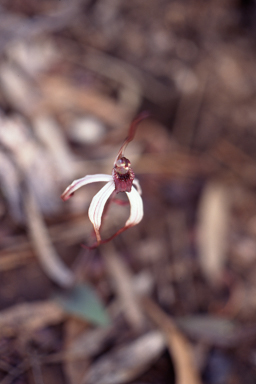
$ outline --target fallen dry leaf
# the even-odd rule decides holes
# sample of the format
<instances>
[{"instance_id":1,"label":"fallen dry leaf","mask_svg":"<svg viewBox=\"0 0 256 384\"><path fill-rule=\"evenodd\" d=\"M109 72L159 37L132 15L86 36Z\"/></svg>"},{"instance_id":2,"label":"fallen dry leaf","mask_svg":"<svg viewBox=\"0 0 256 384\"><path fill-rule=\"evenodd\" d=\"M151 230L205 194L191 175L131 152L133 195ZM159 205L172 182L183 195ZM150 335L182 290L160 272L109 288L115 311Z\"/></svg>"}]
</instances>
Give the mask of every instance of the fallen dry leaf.
<instances>
[{"instance_id":1,"label":"fallen dry leaf","mask_svg":"<svg viewBox=\"0 0 256 384\"><path fill-rule=\"evenodd\" d=\"M226 252L227 245L228 225L230 213L229 212L229 203L227 187L221 183L215 182L210 182L205 188L200 202L198 214L198 248L200 265L205 276L211 284L216 285L220 282L222 277L227 255Z\"/></svg>"},{"instance_id":2,"label":"fallen dry leaf","mask_svg":"<svg viewBox=\"0 0 256 384\"><path fill-rule=\"evenodd\" d=\"M109 274L112 279L123 311L127 320L132 328L137 329L142 329L144 324L144 317L138 301L138 297L135 291L131 273L128 268L119 256L116 251L112 243L107 243L102 246L103 255Z\"/></svg>"},{"instance_id":3,"label":"fallen dry leaf","mask_svg":"<svg viewBox=\"0 0 256 384\"><path fill-rule=\"evenodd\" d=\"M47 227L44 222L42 215L39 210L35 200L32 194L28 190L25 197L24 195L24 204L26 213L28 229L32 244L41 266L48 277L52 279L56 283L65 288L71 287L75 281L75 277L71 270L66 267L57 253L51 241Z\"/></svg>"},{"instance_id":4,"label":"fallen dry leaf","mask_svg":"<svg viewBox=\"0 0 256 384\"><path fill-rule=\"evenodd\" d=\"M183 334L179 331L172 319L165 314L158 305L145 296L142 300L143 307L145 311L149 316L157 325L162 331L165 337L166 343L167 345L173 360L175 371L176 380L176 384L202 384L193 359L192 350L190 345Z\"/></svg>"},{"instance_id":5,"label":"fallen dry leaf","mask_svg":"<svg viewBox=\"0 0 256 384\"><path fill-rule=\"evenodd\" d=\"M7 337L26 333L30 333L35 330L51 325L56 324L63 320L65 316L65 312L58 305L51 301L38 301L36 302L19 304L4 310L0 311L0 335Z\"/></svg>"},{"instance_id":6,"label":"fallen dry leaf","mask_svg":"<svg viewBox=\"0 0 256 384\"><path fill-rule=\"evenodd\" d=\"M84 378L83 383L86 384L117 384L126 383L134 379L144 372L159 357L165 348L164 339L160 332L156 331L152 331L142 336L136 340L125 346L113 352L106 354L94 364L93 364Z\"/></svg>"}]
</instances>

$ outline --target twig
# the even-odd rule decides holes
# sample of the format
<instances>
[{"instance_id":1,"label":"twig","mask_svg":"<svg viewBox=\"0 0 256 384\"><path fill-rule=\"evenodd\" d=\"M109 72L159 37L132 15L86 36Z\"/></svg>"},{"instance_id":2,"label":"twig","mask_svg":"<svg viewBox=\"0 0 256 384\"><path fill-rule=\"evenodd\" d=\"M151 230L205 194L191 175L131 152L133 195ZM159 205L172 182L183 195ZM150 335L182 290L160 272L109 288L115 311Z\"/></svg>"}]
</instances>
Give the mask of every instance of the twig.
<instances>
[{"instance_id":1,"label":"twig","mask_svg":"<svg viewBox=\"0 0 256 384\"><path fill-rule=\"evenodd\" d=\"M177 380L176 383L179 384L201 384L201 381L194 365L191 352L190 350L190 346L184 336L180 333L172 319L163 312L160 307L149 298L145 296L142 300L142 304L144 309L146 313L158 326L163 331L166 336L166 340L168 345L169 350L173 359L176 373Z\"/></svg>"},{"instance_id":2,"label":"twig","mask_svg":"<svg viewBox=\"0 0 256 384\"><path fill-rule=\"evenodd\" d=\"M0 312L0 337L10 337L15 336L18 334L30 334L35 330L42 328L49 325L56 324L62 321L65 317L65 313L62 308L52 301L39 301L31 303L24 303L15 305Z\"/></svg>"},{"instance_id":3,"label":"twig","mask_svg":"<svg viewBox=\"0 0 256 384\"><path fill-rule=\"evenodd\" d=\"M135 292L129 270L123 262L121 258L117 254L115 249L112 243L108 243L101 246L102 251L103 249L103 254L108 271L114 282L117 294L119 298L121 304L125 313L126 318L130 325L136 330L142 329L144 322L144 317L139 304L138 299Z\"/></svg>"},{"instance_id":4,"label":"twig","mask_svg":"<svg viewBox=\"0 0 256 384\"><path fill-rule=\"evenodd\" d=\"M7 244L1 244L2 248L0 251L0 271L5 271L14 269L29 262L30 259L35 256L32 247L31 242L27 238L27 236L20 235L18 236L14 236L10 238ZM52 242L55 244L61 243L67 247L78 243L84 241L85 237L89 236L89 230L91 233L91 228L89 229L86 225L86 221L82 216L77 218L71 218L69 222L54 225L48 228L49 234Z\"/></svg>"},{"instance_id":5,"label":"twig","mask_svg":"<svg viewBox=\"0 0 256 384\"><path fill-rule=\"evenodd\" d=\"M87 47L87 53L84 57L81 64L91 70L119 83L123 84L126 90L126 96L133 94L136 100L133 103L134 108L138 103L142 93L148 99L157 104L169 101L174 97L168 86L158 80L153 76L137 67L123 60L107 54L106 53L91 47ZM74 61L70 55L64 59Z\"/></svg>"},{"instance_id":6,"label":"twig","mask_svg":"<svg viewBox=\"0 0 256 384\"><path fill-rule=\"evenodd\" d=\"M122 126L130 121L131 116L129 111L125 106L121 106L115 102L109 97L103 95L95 90L80 88L63 78L56 76L42 76L38 83L40 89L44 96L44 101L38 110L50 109L50 111L66 108L69 109L73 107L85 111L89 112L97 116L111 126L118 127Z\"/></svg>"},{"instance_id":7,"label":"twig","mask_svg":"<svg viewBox=\"0 0 256 384\"><path fill-rule=\"evenodd\" d=\"M47 275L54 281L61 286L65 288L71 287L74 282L74 276L72 272L63 264L55 249L52 244L48 231L41 214L37 206L34 198L32 194L28 190L24 197L24 206L27 218L27 224L32 243L37 255L41 265Z\"/></svg>"},{"instance_id":8,"label":"twig","mask_svg":"<svg viewBox=\"0 0 256 384\"><path fill-rule=\"evenodd\" d=\"M77 17L81 14L80 11L81 4L86 2L88 0L74 0L65 2L53 12L46 16L38 17L36 21L22 18L14 17L11 13L5 12L1 9L2 17L6 19L9 19L9 23L5 22L5 26L9 27L9 30L5 31L2 29L4 33L1 34L5 37L0 38L0 55L4 52L6 48L10 46L10 43L21 40L26 40L37 37L37 36L51 32L57 31L72 23L74 23Z\"/></svg>"},{"instance_id":9,"label":"twig","mask_svg":"<svg viewBox=\"0 0 256 384\"><path fill-rule=\"evenodd\" d=\"M11 370L9 372L0 383L1 384L9 384L13 383L14 379L16 378L27 370L29 369L29 365L28 361L23 361L23 362L19 364L19 365L15 367Z\"/></svg>"}]
</instances>

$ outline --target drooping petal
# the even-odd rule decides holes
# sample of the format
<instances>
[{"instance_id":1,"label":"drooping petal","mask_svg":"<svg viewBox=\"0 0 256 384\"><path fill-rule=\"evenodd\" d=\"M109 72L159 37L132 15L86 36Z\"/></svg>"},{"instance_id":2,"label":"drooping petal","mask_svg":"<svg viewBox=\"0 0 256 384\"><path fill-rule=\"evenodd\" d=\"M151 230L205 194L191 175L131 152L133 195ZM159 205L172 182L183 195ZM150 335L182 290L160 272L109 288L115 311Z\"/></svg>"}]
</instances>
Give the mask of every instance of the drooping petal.
<instances>
[{"instance_id":1,"label":"drooping petal","mask_svg":"<svg viewBox=\"0 0 256 384\"><path fill-rule=\"evenodd\" d=\"M69 199L74 193L76 190L85 185L90 183L97 182L108 182L112 180L112 176L111 175L103 174L96 174L94 175L87 175L84 177L73 181L66 189L61 196L62 200L65 201Z\"/></svg>"},{"instance_id":2,"label":"drooping petal","mask_svg":"<svg viewBox=\"0 0 256 384\"><path fill-rule=\"evenodd\" d=\"M138 179L135 179L134 178L133 183L137 189L138 192L141 196L142 194L142 190Z\"/></svg>"},{"instance_id":3,"label":"drooping petal","mask_svg":"<svg viewBox=\"0 0 256 384\"><path fill-rule=\"evenodd\" d=\"M143 204L142 199L135 187L132 187L131 192L126 193L130 202L130 216L126 223L125 224L125 228L133 226L137 224L142 220L143 216Z\"/></svg>"},{"instance_id":4,"label":"drooping petal","mask_svg":"<svg viewBox=\"0 0 256 384\"><path fill-rule=\"evenodd\" d=\"M104 208L105 205L108 199L112 193L115 189L115 185L114 182L111 176L111 181L108 182L93 198L89 208L88 214L89 218L93 225L96 234L97 242L100 243L101 239L99 231L101 225L101 221Z\"/></svg>"}]
</instances>

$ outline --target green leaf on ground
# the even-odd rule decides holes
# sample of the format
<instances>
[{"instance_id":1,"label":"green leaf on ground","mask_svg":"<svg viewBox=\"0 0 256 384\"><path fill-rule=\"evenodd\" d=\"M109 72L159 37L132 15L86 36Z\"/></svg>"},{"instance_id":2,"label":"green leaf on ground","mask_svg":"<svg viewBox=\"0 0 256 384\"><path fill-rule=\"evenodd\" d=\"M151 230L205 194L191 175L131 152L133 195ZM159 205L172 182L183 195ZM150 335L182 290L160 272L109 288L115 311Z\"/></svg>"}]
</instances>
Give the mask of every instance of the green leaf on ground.
<instances>
[{"instance_id":1,"label":"green leaf on ground","mask_svg":"<svg viewBox=\"0 0 256 384\"><path fill-rule=\"evenodd\" d=\"M96 293L91 287L85 284L78 284L66 292L55 295L54 300L68 313L86 320L97 325L105 326L109 324L109 318L104 308L104 307Z\"/></svg>"}]
</instances>

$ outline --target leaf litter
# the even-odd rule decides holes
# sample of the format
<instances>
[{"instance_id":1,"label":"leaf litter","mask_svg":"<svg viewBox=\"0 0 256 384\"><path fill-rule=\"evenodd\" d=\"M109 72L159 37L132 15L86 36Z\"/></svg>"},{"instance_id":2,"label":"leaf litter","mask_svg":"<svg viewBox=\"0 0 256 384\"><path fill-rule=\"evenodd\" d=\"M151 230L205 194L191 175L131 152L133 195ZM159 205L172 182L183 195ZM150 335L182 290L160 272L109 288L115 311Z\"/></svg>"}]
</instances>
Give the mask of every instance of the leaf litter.
<instances>
[{"instance_id":1,"label":"leaf litter","mask_svg":"<svg viewBox=\"0 0 256 384\"><path fill-rule=\"evenodd\" d=\"M1 5L0 42L0 383L79 383L186 383L255 382L255 219L256 215L255 100L255 72L254 25L251 21L255 6L248 12L249 3L168 1L126 2L77 0L73 2L5 2ZM153 117L139 129L135 140L130 146L134 169L142 187L145 216L141 223L95 251L80 247L92 243L93 233L86 217L89 203L95 191L92 187L76 195L70 204L63 205L59 197L66 185L85 174L106 173L112 168L113 158L125 137L129 123L146 109ZM119 214L119 203L109 211L101 229L105 239L124 225L125 217ZM59 304L50 298L57 293L62 298Z\"/></svg>"}]
</instances>

